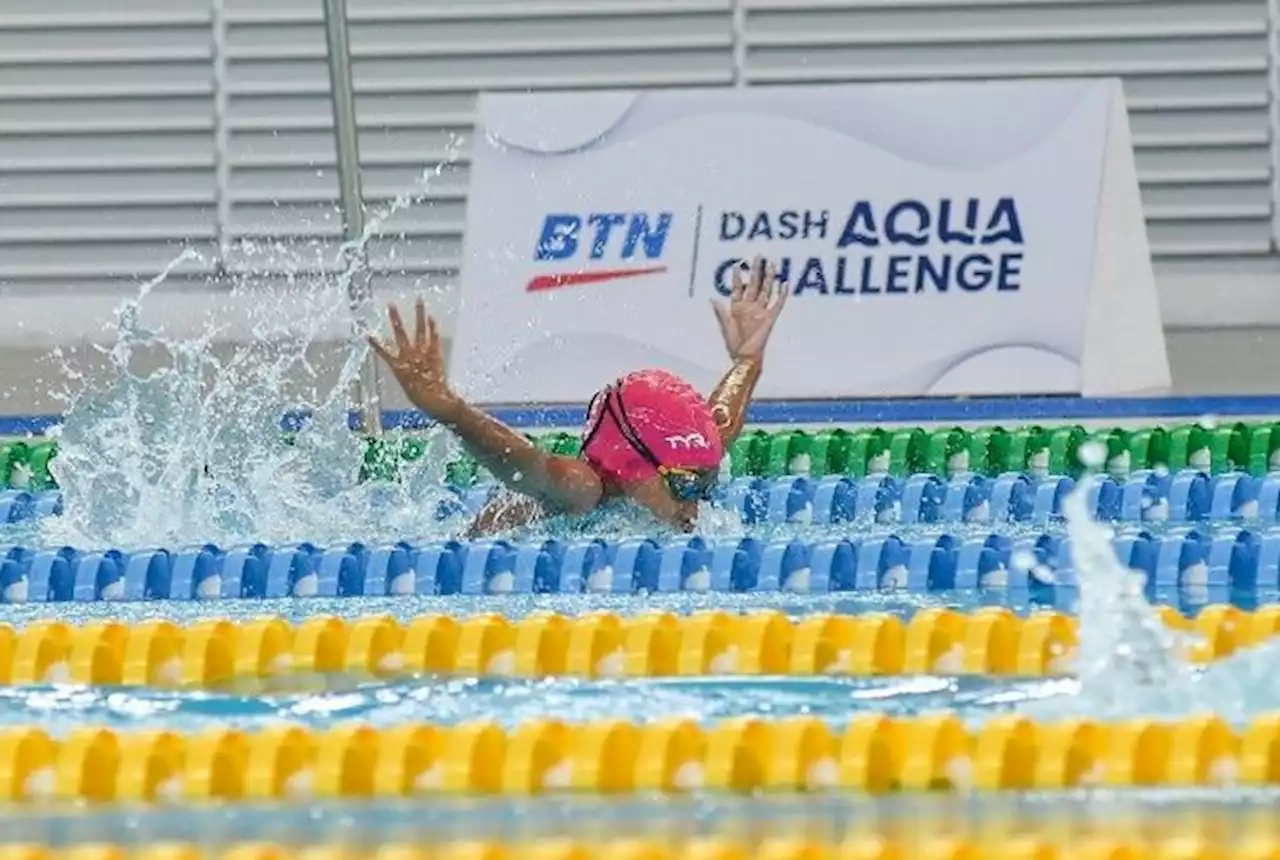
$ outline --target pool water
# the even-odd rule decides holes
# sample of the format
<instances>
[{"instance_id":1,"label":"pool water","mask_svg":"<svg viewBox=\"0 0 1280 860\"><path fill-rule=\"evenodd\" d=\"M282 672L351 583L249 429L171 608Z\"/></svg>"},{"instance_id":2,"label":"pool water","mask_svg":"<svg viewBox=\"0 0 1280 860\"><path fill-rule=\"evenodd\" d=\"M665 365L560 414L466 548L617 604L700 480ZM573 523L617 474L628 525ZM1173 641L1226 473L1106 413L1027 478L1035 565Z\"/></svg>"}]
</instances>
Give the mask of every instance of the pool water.
<instances>
[{"instance_id":1,"label":"pool water","mask_svg":"<svg viewBox=\"0 0 1280 860\"><path fill-rule=\"evenodd\" d=\"M1213 710L1237 728L1280 706L1280 686L1272 682L1280 647L1266 643L1204 666L1186 659L1187 642L1159 619L1152 598L1193 613L1206 603L1232 601L1254 606L1275 598L1266 592L1147 591L1115 557L1109 531L1090 521L1078 491L1063 522L1044 527L998 526L1016 538L1050 529L1071 534L1078 589L1057 589L1049 603L1003 589L950 592L577 594L254 600L32 603L0 606L0 622L20 627L52 618L77 627L108 619L135 626L166 618L186 626L208 618L248 619L272 614L296 622L325 613L341 617L499 614L513 619L544 611L577 617L600 609L618 613L777 610L796 620L818 614L894 613L906 619L921 611L945 606L968 614L995 604L1024 615L1052 608L1080 615L1076 672L1071 677L875 676L705 676L613 679L424 676L388 680L347 674L237 682L216 689L158 689L48 684L0 687L0 727L38 727L60 738L93 726L125 731L166 730L186 736L209 729L268 729L291 723L319 730L356 722L386 729L409 723L456 725L489 719L513 731L538 719L580 724L615 718L637 724L684 717L710 727L747 715L771 723L806 715L839 727L861 714L909 717L950 712L976 728L1009 713L1050 722L1074 717L1117 722L1142 717L1178 719ZM141 326L137 310L153 283L122 309L111 373L71 397L52 471L64 493L64 515L5 527L0 542L36 548L124 549L312 541L321 546L350 541L443 540L456 534L460 522L436 515L449 495L443 469L457 448L442 434L427 434L427 454L392 484L359 481L364 448L348 428L343 386L320 388L305 360L307 330L268 351L252 345L226 363L210 358L204 340L182 344ZM220 810L25 812L6 839L139 841L159 839L335 839L356 831L383 839L567 831L590 834L690 832L724 821L778 821L783 829L832 835L850 821L1035 819L1039 808L1131 813L1180 820L1189 808L1220 822L1257 814L1276 801L1267 791L1225 790L1072 794L1038 804L1032 794L970 797L692 797L680 800L449 798L400 804L351 799L340 803L234 804ZM732 510L709 511L703 527L710 538L747 534L773 539L868 538L889 533L887 526L850 524L743 527ZM300 376L317 387L309 406L312 418L286 446L278 433L282 381ZM645 522L624 518L593 523L591 538L651 534ZM141 349L167 351L172 362L160 373L135 374L131 357ZM952 535L987 534L991 527L947 526ZM941 533L937 526L894 532L922 536ZM357 370L364 353L354 348L346 379ZM261 301L265 321L273 314L269 294Z\"/></svg>"},{"instance_id":2,"label":"pool water","mask_svg":"<svg viewBox=\"0 0 1280 860\"><path fill-rule=\"evenodd\" d=\"M859 713L913 714L950 711L975 724L992 715L1013 712L1045 717L1080 715L1093 717L1186 716L1212 701L1214 710L1237 722L1280 707L1280 687L1268 683L1279 649L1266 645L1202 667L1162 654L1177 670L1176 686L1144 684L1116 657L1089 679L1073 677L1019 678L914 675L909 677L735 676L612 679L429 677L383 679L352 674L241 680L214 690L99 688L68 686L0 687L0 725L38 724L59 733L85 724L192 731L218 724L252 728L286 719L319 729L354 720L382 727L409 721L452 724L485 718L509 726L540 718L584 721L614 718L643 721L675 716L711 723L738 715L771 718L813 714L838 726ZM571 617L602 610L625 616L657 611L685 614L715 609L738 613L774 609L796 620L819 613L849 614L892 613L906 620L922 609L945 607L969 613L983 606L983 595L971 593L885 594L860 596L759 594L593 595L549 595L514 597L413 597L122 603L97 602L4 607L0 620L18 627L51 617L76 627L107 619L131 626L162 617L184 626L212 617L241 621L273 615L295 623L321 614L350 619L385 614L402 621L437 613L463 617L495 612L514 620L545 611ZM1120 623L1122 611L1113 607L1082 623L1081 637L1087 643L1100 634L1128 644L1136 638L1090 626ZM1117 687L1130 684L1123 699L1113 699ZM1014 605L1021 616L1037 610Z\"/></svg>"}]
</instances>

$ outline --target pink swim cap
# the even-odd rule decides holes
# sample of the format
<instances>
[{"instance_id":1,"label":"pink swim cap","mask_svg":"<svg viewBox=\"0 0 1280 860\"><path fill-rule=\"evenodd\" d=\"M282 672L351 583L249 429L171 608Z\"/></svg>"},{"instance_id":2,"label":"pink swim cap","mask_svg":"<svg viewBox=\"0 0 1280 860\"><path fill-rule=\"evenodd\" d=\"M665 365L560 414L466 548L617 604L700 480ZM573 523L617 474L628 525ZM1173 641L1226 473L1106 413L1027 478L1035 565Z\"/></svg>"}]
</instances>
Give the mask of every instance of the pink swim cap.
<instances>
[{"instance_id":1,"label":"pink swim cap","mask_svg":"<svg viewBox=\"0 0 1280 860\"><path fill-rule=\"evenodd\" d=\"M650 369L633 372L598 393L592 401L583 434L583 456L603 474L621 485L654 476L656 467L628 439L617 418L628 424L638 438L662 466L700 471L718 468L725 452L708 403L687 381L667 371Z\"/></svg>"}]
</instances>

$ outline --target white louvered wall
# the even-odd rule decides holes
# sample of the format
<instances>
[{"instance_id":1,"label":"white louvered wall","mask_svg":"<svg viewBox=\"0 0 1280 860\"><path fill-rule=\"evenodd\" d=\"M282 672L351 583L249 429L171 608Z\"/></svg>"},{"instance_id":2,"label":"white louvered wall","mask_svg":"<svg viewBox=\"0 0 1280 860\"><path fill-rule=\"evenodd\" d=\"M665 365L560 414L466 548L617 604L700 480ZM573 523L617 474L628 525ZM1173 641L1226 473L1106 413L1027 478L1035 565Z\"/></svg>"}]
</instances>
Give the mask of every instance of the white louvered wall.
<instances>
[{"instance_id":1,"label":"white louvered wall","mask_svg":"<svg viewBox=\"0 0 1280 860\"><path fill-rule=\"evenodd\" d=\"M751 84L1004 77L1123 76L1153 254L1160 270L1210 265L1227 271L1265 266L1272 251L1271 139L1267 0L1207 0L1148 2L1121 0L816 0L742 0L746 77Z\"/></svg>"},{"instance_id":2,"label":"white louvered wall","mask_svg":"<svg viewBox=\"0 0 1280 860\"><path fill-rule=\"evenodd\" d=\"M476 89L722 85L733 79L729 0L578 0L542 2L349 0L350 35L366 199L384 206L399 194L416 189L424 172L429 176L423 204L407 207L385 221L386 237L369 245L374 267L436 282L457 273L468 173L467 153ZM225 19L227 68L230 267L259 266L272 255L248 259L235 245L243 238L338 237L341 224L331 208L337 197L322 6L317 0L226 0Z\"/></svg>"},{"instance_id":3,"label":"white louvered wall","mask_svg":"<svg viewBox=\"0 0 1280 860\"><path fill-rule=\"evenodd\" d=\"M1124 76L1158 273L1220 277L1280 273L1273 247L1273 33L1266 0L469 0L348 0L366 196L377 208L437 169L422 202L395 215L371 250L374 264L403 283L449 283L458 265L467 178L467 149L475 90L759 84L1002 76ZM0 0L0 296L55 291L116 291L161 269L185 239L202 253L163 288L203 287L224 270L291 268L263 246L283 242L308 266L334 261L339 224L320 0Z\"/></svg>"},{"instance_id":4,"label":"white louvered wall","mask_svg":"<svg viewBox=\"0 0 1280 860\"><path fill-rule=\"evenodd\" d=\"M6 293L99 290L107 283L153 273L176 254L177 244L188 241L212 262L216 199L210 13L208 0L56 0L0 0L0 286Z\"/></svg>"}]
</instances>

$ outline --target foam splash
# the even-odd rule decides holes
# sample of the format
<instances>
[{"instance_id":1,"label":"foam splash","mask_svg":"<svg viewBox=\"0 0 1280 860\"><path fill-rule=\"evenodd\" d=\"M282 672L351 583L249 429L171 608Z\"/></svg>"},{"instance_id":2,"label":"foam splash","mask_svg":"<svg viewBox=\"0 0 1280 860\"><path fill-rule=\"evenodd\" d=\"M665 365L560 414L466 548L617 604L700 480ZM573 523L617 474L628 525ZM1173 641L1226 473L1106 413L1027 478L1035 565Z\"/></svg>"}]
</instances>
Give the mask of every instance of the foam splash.
<instances>
[{"instance_id":1,"label":"foam splash","mask_svg":"<svg viewBox=\"0 0 1280 860\"><path fill-rule=\"evenodd\" d=\"M1280 687L1274 683L1275 667L1280 659L1280 642L1265 643L1203 666L1193 663L1187 655L1196 638L1176 631L1165 624L1145 595L1145 575L1123 565L1112 548L1113 530L1091 519L1086 508L1089 478L1084 478L1063 504L1079 586L1079 645L1072 666L1075 678L1052 683L1061 694L1026 703L1020 710L1042 716L1083 716L1095 719L1120 719L1138 716L1174 717L1211 711L1237 724L1260 712L1280 708Z\"/></svg>"},{"instance_id":2,"label":"foam splash","mask_svg":"<svg viewBox=\"0 0 1280 860\"><path fill-rule=\"evenodd\" d=\"M1188 641L1168 627L1145 597L1145 576L1122 565L1113 548L1114 531L1090 518L1086 506L1086 493L1092 477L1084 479L1063 503L1079 586L1079 644L1074 663L1081 703L1087 702L1091 715L1106 707L1116 714L1151 708L1185 710L1190 703L1186 698L1195 671L1183 655Z\"/></svg>"},{"instance_id":3,"label":"foam splash","mask_svg":"<svg viewBox=\"0 0 1280 860\"><path fill-rule=\"evenodd\" d=\"M442 465L454 456L446 434L428 435L426 456L403 467L398 483L360 482L365 443L348 428L349 393L369 350L360 338L346 344L336 382L326 381L309 354L321 331L338 325L353 329L346 285L361 274L363 248L393 214L421 198L439 167L368 220L361 239L342 248L345 265L334 278L301 274L314 269L283 245L245 247L249 256L270 257L270 271L288 271L283 288L254 273L237 276L230 295L251 298L251 329L228 354L217 355L211 347L226 328L211 320L201 335L182 341L143 324L141 310L150 293L176 268L197 255L186 250L117 309L114 346L100 348L108 361L105 379L92 379L67 366L67 375L81 388L64 398L66 418L59 433L59 454L50 468L64 495L65 516L40 521L40 543L127 549L204 543L388 540L443 534L457 526L437 521L437 508L446 498ZM281 433L280 415L299 407L312 415L290 444ZM362 328L369 325L378 309L366 306L355 313Z\"/></svg>"}]
</instances>

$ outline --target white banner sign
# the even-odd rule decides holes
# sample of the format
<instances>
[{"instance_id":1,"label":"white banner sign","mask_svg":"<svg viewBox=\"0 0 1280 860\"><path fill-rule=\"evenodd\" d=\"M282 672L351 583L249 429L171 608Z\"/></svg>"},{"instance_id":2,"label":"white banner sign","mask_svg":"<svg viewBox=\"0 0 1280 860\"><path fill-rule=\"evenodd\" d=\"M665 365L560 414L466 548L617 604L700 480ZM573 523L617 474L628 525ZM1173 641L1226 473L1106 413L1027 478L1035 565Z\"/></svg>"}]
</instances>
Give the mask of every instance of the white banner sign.
<instances>
[{"instance_id":1,"label":"white banner sign","mask_svg":"<svg viewBox=\"0 0 1280 860\"><path fill-rule=\"evenodd\" d=\"M454 380L463 394L481 403L579 402L622 373L642 367L665 367L708 391L728 365L709 301L727 295L733 266L757 253L777 263L793 297L771 340L760 397L785 398L1043 393L1124 393L1168 387L1168 371L1122 97L1114 81L1063 81L482 96L468 208L461 303L452 358ZM1109 306L1130 317L1118 326Z\"/></svg>"}]
</instances>

